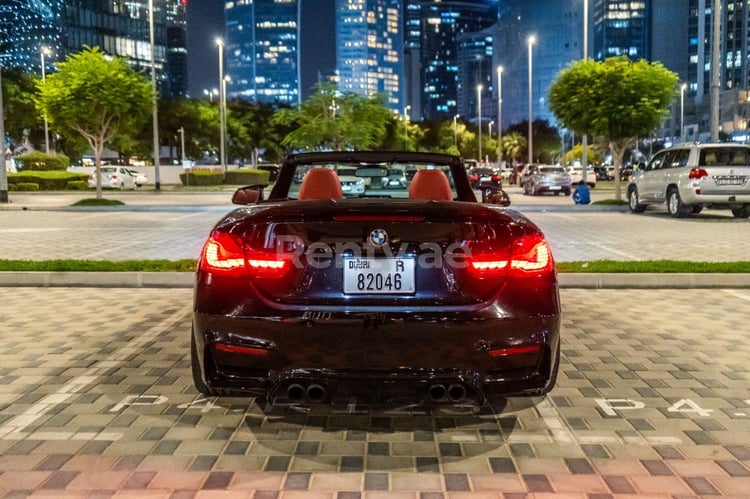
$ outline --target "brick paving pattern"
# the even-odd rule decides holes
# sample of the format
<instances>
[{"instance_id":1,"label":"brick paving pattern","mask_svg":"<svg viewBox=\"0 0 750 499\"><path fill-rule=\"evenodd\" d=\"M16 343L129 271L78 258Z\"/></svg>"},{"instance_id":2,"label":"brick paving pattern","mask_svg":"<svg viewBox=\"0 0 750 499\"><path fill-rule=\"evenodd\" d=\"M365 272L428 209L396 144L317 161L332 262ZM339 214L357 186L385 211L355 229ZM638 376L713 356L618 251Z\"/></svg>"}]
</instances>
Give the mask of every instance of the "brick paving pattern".
<instances>
[{"instance_id":1,"label":"brick paving pattern","mask_svg":"<svg viewBox=\"0 0 750 499\"><path fill-rule=\"evenodd\" d=\"M0 350L0 495L8 497L164 497L347 498L377 497L427 499L473 497L697 497L710 496L747 497L750 490L750 341L747 334L750 300L749 290L563 290L562 360L558 386L547 398L510 398L505 405L430 409L422 407L366 408L355 405L328 407L268 407L243 398L203 398L191 385L189 358L191 289L0 288L0 321L3 346Z\"/></svg>"}]
</instances>

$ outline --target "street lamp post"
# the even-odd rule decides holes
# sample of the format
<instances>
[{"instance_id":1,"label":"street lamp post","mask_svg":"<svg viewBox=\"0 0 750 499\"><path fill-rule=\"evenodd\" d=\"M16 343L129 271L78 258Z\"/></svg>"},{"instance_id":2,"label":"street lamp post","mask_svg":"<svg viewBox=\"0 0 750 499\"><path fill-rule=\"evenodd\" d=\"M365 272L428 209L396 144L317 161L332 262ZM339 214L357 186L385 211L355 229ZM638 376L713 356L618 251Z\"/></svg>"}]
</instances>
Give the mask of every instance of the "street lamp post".
<instances>
[{"instance_id":1,"label":"street lamp post","mask_svg":"<svg viewBox=\"0 0 750 499\"><path fill-rule=\"evenodd\" d=\"M584 27L583 38L583 59L585 62L588 58L588 0L584 0L584 10L583 23ZM582 158L581 162L582 166L582 179L587 180L588 156L587 151L588 145L586 132L582 136Z\"/></svg>"},{"instance_id":2,"label":"street lamp post","mask_svg":"<svg viewBox=\"0 0 750 499\"><path fill-rule=\"evenodd\" d=\"M460 116L461 115L457 114L453 116L453 121L454 141L454 145L457 149L458 146L457 135L457 120Z\"/></svg>"},{"instance_id":3,"label":"street lamp post","mask_svg":"<svg viewBox=\"0 0 750 499\"><path fill-rule=\"evenodd\" d=\"M488 138L491 139L492 137L492 128L495 122L493 120L488 123Z\"/></svg>"},{"instance_id":4,"label":"street lamp post","mask_svg":"<svg viewBox=\"0 0 750 499\"><path fill-rule=\"evenodd\" d=\"M8 195L8 189L6 163L5 152L5 139L4 118L4 114L2 94L2 59L0 59L0 203L6 204L9 202Z\"/></svg>"},{"instance_id":5,"label":"street lamp post","mask_svg":"<svg viewBox=\"0 0 750 499\"><path fill-rule=\"evenodd\" d=\"M477 87L477 104L478 126L478 160L481 164L482 160L482 112L481 95L483 87L480 83Z\"/></svg>"},{"instance_id":6,"label":"street lamp post","mask_svg":"<svg viewBox=\"0 0 750 499\"><path fill-rule=\"evenodd\" d=\"M46 81L45 60L45 55L50 55L51 51L46 47L42 47L40 51L41 55L41 69L42 81L43 85ZM49 139L48 120L44 112L44 123L45 145L45 151L48 155L50 151L49 146Z\"/></svg>"},{"instance_id":7,"label":"street lamp post","mask_svg":"<svg viewBox=\"0 0 750 499\"><path fill-rule=\"evenodd\" d=\"M498 99L497 103L498 107L498 143L497 160L498 168L501 168L502 158L502 91L502 79L503 67L499 66L497 69L498 83Z\"/></svg>"},{"instance_id":8,"label":"street lamp post","mask_svg":"<svg viewBox=\"0 0 750 499\"><path fill-rule=\"evenodd\" d=\"M186 156L185 153L185 145L184 128L182 125L178 130L180 134L181 142L181 163L184 168L185 165Z\"/></svg>"},{"instance_id":9,"label":"street lamp post","mask_svg":"<svg viewBox=\"0 0 750 499\"><path fill-rule=\"evenodd\" d=\"M680 99L680 142L684 142L684 97L687 86L684 82L681 86Z\"/></svg>"},{"instance_id":10,"label":"street lamp post","mask_svg":"<svg viewBox=\"0 0 750 499\"><path fill-rule=\"evenodd\" d=\"M220 38L216 40L219 51L219 97L220 119L220 162L222 167L222 171L226 174L225 143L225 99L224 90L225 86L224 81L223 56L224 48L224 41Z\"/></svg>"},{"instance_id":11,"label":"street lamp post","mask_svg":"<svg viewBox=\"0 0 750 499\"><path fill-rule=\"evenodd\" d=\"M532 58L533 46L536 41L536 37L532 35L528 37L528 162L530 165L533 161L533 147L532 124L533 105L532 88L532 76L533 72L532 63Z\"/></svg>"},{"instance_id":12,"label":"street lamp post","mask_svg":"<svg viewBox=\"0 0 750 499\"><path fill-rule=\"evenodd\" d=\"M156 81L155 52L154 21L153 4L153 0L149 0L148 6L149 14L150 50L151 77L152 97L152 115L153 137L153 149L155 173L155 190L160 191L160 151L158 129L158 101Z\"/></svg>"},{"instance_id":13,"label":"street lamp post","mask_svg":"<svg viewBox=\"0 0 750 499\"><path fill-rule=\"evenodd\" d=\"M409 117L408 113L412 106L408 105L404 108L404 149L408 151L408 129Z\"/></svg>"}]
</instances>

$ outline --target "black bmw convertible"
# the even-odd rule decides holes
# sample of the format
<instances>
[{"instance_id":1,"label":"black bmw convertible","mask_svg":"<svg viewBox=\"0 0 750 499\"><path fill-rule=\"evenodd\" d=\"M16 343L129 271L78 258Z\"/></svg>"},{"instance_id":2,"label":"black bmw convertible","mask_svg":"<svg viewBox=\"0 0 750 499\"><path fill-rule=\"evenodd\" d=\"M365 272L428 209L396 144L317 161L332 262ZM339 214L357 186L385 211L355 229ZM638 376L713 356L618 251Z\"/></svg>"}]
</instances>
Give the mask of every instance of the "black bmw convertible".
<instances>
[{"instance_id":1,"label":"black bmw convertible","mask_svg":"<svg viewBox=\"0 0 750 499\"><path fill-rule=\"evenodd\" d=\"M507 207L508 199L499 187L486 186L479 203L460 157L435 153L343 151L293 154L286 158L269 193L263 186L247 186L236 191L232 201L240 206L215 224L204 246L197 268L191 341L192 372L196 389L207 395L253 396L272 403L309 404L351 402L481 405L496 398L543 395L554 387L559 366L561 305L553 256L541 230L523 215ZM382 181L393 170L416 171L403 189L382 189ZM345 195L337 171L363 179L365 193Z\"/></svg>"}]
</instances>

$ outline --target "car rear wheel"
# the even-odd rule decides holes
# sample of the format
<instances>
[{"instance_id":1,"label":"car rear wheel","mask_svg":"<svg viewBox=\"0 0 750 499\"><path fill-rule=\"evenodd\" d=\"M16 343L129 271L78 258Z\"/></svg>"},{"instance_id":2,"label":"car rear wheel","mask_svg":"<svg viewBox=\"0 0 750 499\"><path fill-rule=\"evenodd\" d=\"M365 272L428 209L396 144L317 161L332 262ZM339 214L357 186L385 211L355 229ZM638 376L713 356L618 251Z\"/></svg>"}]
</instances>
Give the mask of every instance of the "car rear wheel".
<instances>
[{"instance_id":1,"label":"car rear wheel","mask_svg":"<svg viewBox=\"0 0 750 499\"><path fill-rule=\"evenodd\" d=\"M668 191L667 198L667 206L669 214L673 217L677 218L681 218L687 215L691 208L682 203L678 190L673 187Z\"/></svg>"},{"instance_id":2,"label":"car rear wheel","mask_svg":"<svg viewBox=\"0 0 750 499\"><path fill-rule=\"evenodd\" d=\"M741 207L737 208L733 208L731 209L732 213L735 218L746 218L750 217L750 205L744 205Z\"/></svg>"},{"instance_id":3,"label":"car rear wheel","mask_svg":"<svg viewBox=\"0 0 750 499\"><path fill-rule=\"evenodd\" d=\"M631 212L636 213L641 213L645 211L646 205L639 203L639 199L638 195L637 188L634 187L629 190L628 195L628 205Z\"/></svg>"}]
</instances>

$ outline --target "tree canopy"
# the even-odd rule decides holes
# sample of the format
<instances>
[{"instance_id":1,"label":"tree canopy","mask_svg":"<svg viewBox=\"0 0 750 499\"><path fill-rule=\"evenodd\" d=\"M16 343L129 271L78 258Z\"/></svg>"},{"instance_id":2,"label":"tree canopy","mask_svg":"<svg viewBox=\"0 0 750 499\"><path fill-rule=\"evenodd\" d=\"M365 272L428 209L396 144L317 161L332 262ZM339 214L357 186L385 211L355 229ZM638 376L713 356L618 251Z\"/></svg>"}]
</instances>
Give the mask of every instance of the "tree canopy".
<instances>
[{"instance_id":1,"label":"tree canopy","mask_svg":"<svg viewBox=\"0 0 750 499\"><path fill-rule=\"evenodd\" d=\"M383 104L383 98L379 96L366 98L354 93L341 94L332 83L318 84L316 92L295 109L281 109L274 116L272 122L277 125L284 126L296 125L295 129L286 135L281 144L297 149L317 150L322 149L367 149L375 147L385 138L388 125L393 119L393 113Z\"/></svg>"},{"instance_id":2,"label":"tree canopy","mask_svg":"<svg viewBox=\"0 0 750 499\"><path fill-rule=\"evenodd\" d=\"M90 48L86 47L83 51L69 56L65 61L57 64L57 71L38 83L39 91L36 104L58 130L75 132L81 135L94 151L97 181L97 197L101 197L100 167L103 148L119 133L137 129L140 124L149 117L152 99L151 87L146 78L134 71L124 59L109 57L96 47Z\"/></svg>"},{"instance_id":3,"label":"tree canopy","mask_svg":"<svg viewBox=\"0 0 750 499\"><path fill-rule=\"evenodd\" d=\"M572 130L577 134L596 137L608 142L615 166L619 172L625 150L640 137L649 136L660 124L668 114L668 107L676 97L678 89L678 76L660 63L641 60L634 62L623 56L610 58L604 61L582 60L571 63L560 75L550 88L549 99L550 107L562 126ZM615 174L616 199L621 199L620 176Z\"/></svg>"}]
</instances>

